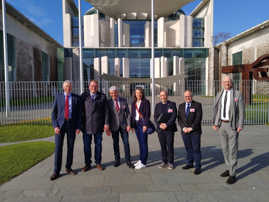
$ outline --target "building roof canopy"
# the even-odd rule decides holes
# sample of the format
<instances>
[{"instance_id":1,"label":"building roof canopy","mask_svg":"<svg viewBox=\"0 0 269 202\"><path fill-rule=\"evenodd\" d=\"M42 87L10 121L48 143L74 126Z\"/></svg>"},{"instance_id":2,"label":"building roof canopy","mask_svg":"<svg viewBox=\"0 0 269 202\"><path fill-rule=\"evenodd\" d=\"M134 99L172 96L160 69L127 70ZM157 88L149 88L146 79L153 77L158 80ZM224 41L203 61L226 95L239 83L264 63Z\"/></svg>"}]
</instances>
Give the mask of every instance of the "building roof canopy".
<instances>
[{"instance_id":1,"label":"building roof canopy","mask_svg":"<svg viewBox=\"0 0 269 202\"><path fill-rule=\"evenodd\" d=\"M141 19L150 18L151 14L151 0L85 0L87 1L93 6L101 12L108 16L115 18L130 18ZM195 0L154 0L155 4L155 17L164 17L168 16L173 13L174 13L183 6L190 2Z\"/></svg>"}]
</instances>

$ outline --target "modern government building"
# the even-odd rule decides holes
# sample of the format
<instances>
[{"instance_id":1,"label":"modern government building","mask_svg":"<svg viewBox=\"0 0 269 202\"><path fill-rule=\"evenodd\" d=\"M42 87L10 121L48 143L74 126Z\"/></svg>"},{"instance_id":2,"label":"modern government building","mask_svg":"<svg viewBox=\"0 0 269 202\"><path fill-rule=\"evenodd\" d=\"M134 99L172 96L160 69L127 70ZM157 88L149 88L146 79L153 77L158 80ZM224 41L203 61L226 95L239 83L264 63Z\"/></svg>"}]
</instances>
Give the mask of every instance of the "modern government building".
<instances>
[{"instance_id":1,"label":"modern government building","mask_svg":"<svg viewBox=\"0 0 269 202\"><path fill-rule=\"evenodd\" d=\"M155 78L164 78L174 75L178 75L187 80L195 80L204 81L206 88L202 91L209 93L210 86L209 83L214 80L214 57L213 34L213 14L214 0L204 0L187 16L181 8L194 0L155 0L155 13L154 30L151 30L151 1L147 0L138 0L134 1L128 0L87 0L89 3L89 10L83 14L82 21L82 37L84 80L92 79L97 74L105 74L128 78L150 78L151 43L154 43L155 49ZM74 80L79 80L79 35L78 8L73 0L62 0L63 12L64 54L64 77ZM154 31L154 39L151 39L151 32Z\"/></svg>"}]
</instances>

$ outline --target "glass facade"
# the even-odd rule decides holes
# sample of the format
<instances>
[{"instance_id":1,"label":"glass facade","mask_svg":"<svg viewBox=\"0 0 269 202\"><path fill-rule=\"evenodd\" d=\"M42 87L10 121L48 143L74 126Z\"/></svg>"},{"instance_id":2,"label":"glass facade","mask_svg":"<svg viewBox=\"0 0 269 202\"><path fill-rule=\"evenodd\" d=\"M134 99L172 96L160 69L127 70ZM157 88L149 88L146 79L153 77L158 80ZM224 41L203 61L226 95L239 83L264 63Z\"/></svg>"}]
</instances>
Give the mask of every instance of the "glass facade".
<instances>
[{"instance_id":1,"label":"glass facade","mask_svg":"<svg viewBox=\"0 0 269 202\"><path fill-rule=\"evenodd\" d=\"M129 24L130 28L130 47L144 47L145 45L144 40L145 42L145 25L146 21L142 20L124 20L123 22L127 24Z\"/></svg>"},{"instance_id":2,"label":"glass facade","mask_svg":"<svg viewBox=\"0 0 269 202\"><path fill-rule=\"evenodd\" d=\"M203 47L204 45L204 19L202 18L194 18L193 21L193 47Z\"/></svg>"},{"instance_id":3,"label":"glass facade","mask_svg":"<svg viewBox=\"0 0 269 202\"><path fill-rule=\"evenodd\" d=\"M150 69L151 49L149 48L94 48L89 49L83 49L83 57L84 67L87 68L93 67L94 58L100 58L103 56L108 56L109 60L109 73L114 75L114 70L115 58L129 58L130 77L150 77ZM186 49L160 48L155 48L155 57L160 57L162 56L167 57L167 61L168 75L173 75L173 56L184 57L185 65L185 73L186 79L193 80L205 80L205 58L208 57L208 48L190 48ZM121 76L122 74L122 63L121 65Z\"/></svg>"}]
</instances>

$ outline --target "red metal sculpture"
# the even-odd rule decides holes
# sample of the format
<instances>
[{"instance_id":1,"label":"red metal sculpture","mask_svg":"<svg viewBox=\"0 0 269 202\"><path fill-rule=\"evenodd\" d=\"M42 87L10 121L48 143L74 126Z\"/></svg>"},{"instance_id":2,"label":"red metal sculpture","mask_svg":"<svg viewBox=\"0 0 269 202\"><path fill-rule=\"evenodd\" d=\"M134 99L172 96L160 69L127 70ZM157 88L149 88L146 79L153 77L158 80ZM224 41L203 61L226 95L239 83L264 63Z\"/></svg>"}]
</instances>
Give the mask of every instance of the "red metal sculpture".
<instances>
[{"instance_id":1,"label":"red metal sculpture","mask_svg":"<svg viewBox=\"0 0 269 202\"><path fill-rule=\"evenodd\" d=\"M254 79L260 81L268 81L269 83L269 77L267 73L269 69L269 54L265 54L257 59L254 63L250 64L235 65L231 66L226 66L222 67L222 73L242 73L242 78L241 87L245 100L246 105L251 103L251 82L248 82Z\"/></svg>"}]
</instances>

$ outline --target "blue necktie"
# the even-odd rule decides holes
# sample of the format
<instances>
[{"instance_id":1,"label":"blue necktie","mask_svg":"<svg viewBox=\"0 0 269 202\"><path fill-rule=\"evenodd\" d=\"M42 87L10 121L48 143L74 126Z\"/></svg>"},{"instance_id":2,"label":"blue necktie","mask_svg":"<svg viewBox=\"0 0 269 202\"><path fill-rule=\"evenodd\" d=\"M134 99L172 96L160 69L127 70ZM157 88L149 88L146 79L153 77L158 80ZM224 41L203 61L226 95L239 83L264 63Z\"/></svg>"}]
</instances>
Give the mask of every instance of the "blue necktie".
<instances>
[{"instance_id":1,"label":"blue necktie","mask_svg":"<svg viewBox=\"0 0 269 202\"><path fill-rule=\"evenodd\" d=\"M188 117L190 110L190 103L187 103L187 107L185 112L186 118Z\"/></svg>"},{"instance_id":2,"label":"blue necktie","mask_svg":"<svg viewBox=\"0 0 269 202\"><path fill-rule=\"evenodd\" d=\"M93 93L91 96L91 100L94 101L95 99L95 95Z\"/></svg>"}]
</instances>

